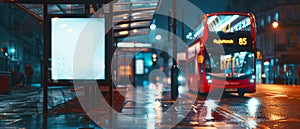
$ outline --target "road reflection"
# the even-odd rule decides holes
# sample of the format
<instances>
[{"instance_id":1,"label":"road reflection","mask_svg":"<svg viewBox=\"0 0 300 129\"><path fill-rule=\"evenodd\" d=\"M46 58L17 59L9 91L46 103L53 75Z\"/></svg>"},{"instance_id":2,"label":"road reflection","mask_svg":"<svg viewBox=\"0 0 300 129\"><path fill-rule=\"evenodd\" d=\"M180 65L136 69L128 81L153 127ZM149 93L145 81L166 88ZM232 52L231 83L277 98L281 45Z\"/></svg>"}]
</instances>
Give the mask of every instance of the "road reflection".
<instances>
[{"instance_id":1,"label":"road reflection","mask_svg":"<svg viewBox=\"0 0 300 129\"><path fill-rule=\"evenodd\" d=\"M257 98L250 98L248 101L247 105L248 109L249 117L247 117L247 122L249 127L252 128L256 128L257 126L257 114L259 106L261 105Z\"/></svg>"},{"instance_id":2,"label":"road reflection","mask_svg":"<svg viewBox=\"0 0 300 129\"><path fill-rule=\"evenodd\" d=\"M219 105L216 105L216 100L206 100L204 106L208 107L207 108L207 113L205 119L207 120L211 120L215 118L212 116L212 111L216 109L215 108Z\"/></svg>"}]
</instances>

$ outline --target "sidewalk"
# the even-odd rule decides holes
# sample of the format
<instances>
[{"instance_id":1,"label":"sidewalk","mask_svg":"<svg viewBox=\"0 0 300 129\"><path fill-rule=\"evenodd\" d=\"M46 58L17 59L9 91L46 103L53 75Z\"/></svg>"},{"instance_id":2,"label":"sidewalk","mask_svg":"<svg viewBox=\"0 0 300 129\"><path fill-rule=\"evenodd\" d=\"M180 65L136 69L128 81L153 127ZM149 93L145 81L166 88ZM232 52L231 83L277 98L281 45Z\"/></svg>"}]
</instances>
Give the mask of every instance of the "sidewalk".
<instances>
[{"instance_id":1,"label":"sidewalk","mask_svg":"<svg viewBox=\"0 0 300 129\"><path fill-rule=\"evenodd\" d=\"M27 117L30 117L39 114L41 108L40 107L39 102L39 97L38 95L40 91L38 88L29 88L21 87L23 88L13 89L9 95L0 95L0 124L1 128L4 127L10 127L10 125L18 122ZM11 126L14 127L16 126Z\"/></svg>"},{"instance_id":2,"label":"sidewalk","mask_svg":"<svg viewBox=\"0 0 300 129\"><path fill-rule=\"evenodd\" d=\"M42 129L53 128L51 129L68 128L73 129L79 127L89 127L92 125L78 122L78 118L77 118L72 114L59 114L53 115L43 116L43 89L38 86L40 85L34 85L31 87L24 87L13 89L9 95L0 95L0 129L18 129L22 128L31 129ZM74 93L70 93L70 87L65 88L63 87L52 87L48 89L48 101L49 109L55 107L69 101L72 97L76 97ZM97 127L95 125L91 127Z\"/></svg>"}]
</instances>

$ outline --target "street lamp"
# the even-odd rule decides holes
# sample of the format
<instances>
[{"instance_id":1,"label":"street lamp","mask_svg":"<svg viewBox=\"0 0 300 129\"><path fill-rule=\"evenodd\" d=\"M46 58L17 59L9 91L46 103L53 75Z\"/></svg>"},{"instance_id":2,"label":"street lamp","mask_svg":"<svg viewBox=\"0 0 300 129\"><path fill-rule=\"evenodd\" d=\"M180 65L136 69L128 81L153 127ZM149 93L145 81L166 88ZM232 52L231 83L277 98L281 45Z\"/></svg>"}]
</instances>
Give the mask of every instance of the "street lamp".
<instances>
[{"instance_id":1,"label":"street lamp","mask_svg":"<svg viewBox=\"0 0 300 129\"><path fill-rule=\"evenodd\" d=\"M276 44L277 46L276 42L277 38L276 37L276 29L278 28L279 24L277 21L274 21L272 24L272 25L274 29L274 71L273 82L275 85L276 75L277 68L276 59Z\"/></svg>"},{"instance_id":2,"label":"street lamp","mask_svg":"<svg viewBox=\"0 0 300 129\"><path fill-rule=\"evenodd\" d=\"M177 36L176 38L177 32L177 19L176 21L177 13L177 4L176 0L173 0L172 5L173 9L172 7L173 15L173 27L172 25L173 29L173 59L174 57L171 70L171 100L174 101L177 99L179 93L178 90L178 84L179 86L178 80L178 76L179 70L177 64Z\"/></svg>"},{"instance_id":3,"label":"street lamp","mask_svg":"<svg viewBox=\"0 0 300 129\"><path fill-rule=\"evenodd\" d=\"M276 21L272 23L273 28L276 29L279 25L280 24Z\"/></svg>"},{"instance_id":4,"label":"street lamp","mask_svg":"<svg viewBox=\"0 0 300 129\"><path fill-rule=\"evenodd\" d=\"M156 35L155 38L157 40L161 40L162 36L160 35Z\"/></svg>"}]
</instances>

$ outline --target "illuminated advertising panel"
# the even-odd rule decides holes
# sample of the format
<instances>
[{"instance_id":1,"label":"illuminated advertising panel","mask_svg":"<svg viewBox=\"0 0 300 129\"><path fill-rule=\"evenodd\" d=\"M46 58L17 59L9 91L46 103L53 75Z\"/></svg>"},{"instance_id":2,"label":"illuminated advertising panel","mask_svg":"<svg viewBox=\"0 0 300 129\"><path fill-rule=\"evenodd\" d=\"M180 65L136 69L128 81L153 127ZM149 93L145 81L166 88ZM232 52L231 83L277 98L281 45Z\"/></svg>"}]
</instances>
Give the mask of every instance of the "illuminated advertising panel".
<instances>
[{"instance_id":1,"label":"illuminated advertising panel","mask_svg":"<svg viewBox=\"0 0 300 129\"><path fill-rule=\"evenodd\" d=\"M90 79L101 80L105 79L105 18L51 18L51 69L51 78L54 80ZM78 65L81 68L77 68Z\"/></svg>"},{"instance_id":2,"label":"illuminated advertising panel","mask_svg":"<svg viewBox=\"0 0 300 129\"><path fill-rule=\"evenodd\" d=\"M144 60L138 59L136 61L136 73L137 75L141 75L144 74Z\"/></svg>"}]
</instances>

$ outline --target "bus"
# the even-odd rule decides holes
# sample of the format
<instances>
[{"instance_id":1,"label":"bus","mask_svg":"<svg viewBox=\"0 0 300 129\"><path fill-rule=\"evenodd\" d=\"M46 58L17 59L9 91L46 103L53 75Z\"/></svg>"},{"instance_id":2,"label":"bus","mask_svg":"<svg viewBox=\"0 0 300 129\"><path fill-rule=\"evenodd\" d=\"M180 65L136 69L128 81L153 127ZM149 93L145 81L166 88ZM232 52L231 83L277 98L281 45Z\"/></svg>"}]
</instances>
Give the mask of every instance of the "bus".
<instances>
[{"instance_id":1,"label":"bus","mask_svg":"<svg viewBox=\"0 0 300 129\"><path fill-rule=\"evenodd\" d=\"M244 96L245 93L252 93L256 92L256 70L256 36L256 23L254 15L251 13L227 12L221 12L219 13L205 14L200 25L196 28L194 32L189 35L195 39L193 41L186 50L186 85L189 90L199 93L208 93L217 90L222 90L225 92L234 93L238 93L239 96Z\"/></svg>"}]
</instances>

